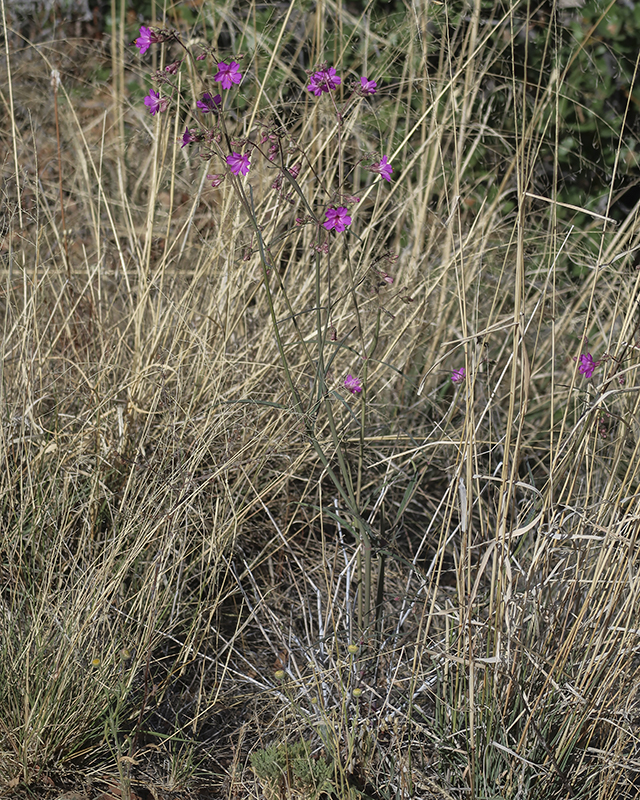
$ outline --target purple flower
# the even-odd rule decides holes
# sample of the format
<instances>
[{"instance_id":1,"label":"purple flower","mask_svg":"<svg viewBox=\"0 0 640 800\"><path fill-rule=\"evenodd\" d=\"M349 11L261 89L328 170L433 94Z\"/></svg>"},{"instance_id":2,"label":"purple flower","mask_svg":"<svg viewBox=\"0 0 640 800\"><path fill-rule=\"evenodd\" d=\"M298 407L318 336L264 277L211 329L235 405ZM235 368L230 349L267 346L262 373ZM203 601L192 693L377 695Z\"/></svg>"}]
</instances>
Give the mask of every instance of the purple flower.
<instances>
[{"instance_id":1,"label":"purple flower","mask_svg":"<svg viewBox=\"0 0 640 800\"><path fill-rule=\"evenodd\" d=\"M218 63L218 71L214 78L215 81L221 83L223 89L227 89L231 88L232 84L238 84L241 82L242 76L239 71L237 62L233 61L229 66L224 62Z\"/></svg>"},{"instance_id":2,"label":"purple flower","mask_svg":"<svg viewBox=\"0 0 640 800\"><path fill-rule=\"evenodd\" d=\"M462 383L465 379L466 375L466 371L464 367L457 370L454 370L451 376L451 379L454 384L458 384Z\"/></svg>"},{"instance_id":3,"label":"purple flower","mask_svg":"<svg viewBox=\"0 0 640 800\"><path fill-rule=\"evenodd\" d=\"M151 115L155 115L157 113L161 113L167 110L168 104L167 98L161 97L159 93L152 90L149 93L144 99L144 103L147 107Z\"/></svg>"},{"instance_id":4,"label":"purple flower","mask_svg":"<svg viewBox=\"0 0 640 800\"><path fill-rule=\"evenodd\" d=\"M386 180L390 182L391 180L391 174L393 170L388 161L387 155L382 157L379 163L374 164L369 167L369 171L373 172L380 175Z\"/></svg>"},{"instance_id":5,"label":"purple flower","mask_svg":"<svg viewBox=\"0 0 640 800\"><path fill-rule=\"evenodd\" d=\"M217 188L221 184L224 179L225 175L213 174L209 174L205 177L210 181L213 188Z\"/></svg>"},{"instance_id":6,"label":"purple flower","mask_svg":"<svg viewBox=\"0 0 640 800\"><path fill-rule=\"evenodd\" d=\"M166 66L165 67L165 72L172 75L176 74L183 60L178 60Z\"/></svg>"},{"instance_id":7,"label":"purple flower","mask_svg":"<svg viewBox=\"0 0 640 800\"><path fill-rule=\"evenodd\" d=\"M135 41L135 46L140 50L140 54L144 55L149 48L151 44L161 41L161 38L154 30L144 26L140 26L139 36Z\"/></svg>"},{"instance_id":8,"label":"purple flower","mask_svg":"<svg viewBox=\"0 0 640 800\"><path fill-rule=\"evenodd\" d=\"M595 361L590 353L580 355L579 362L578 371L588 379L592 377L596 367L599 365L600 361Z\"/></svg>"},{"instance_id":9,"label":"purple flower","mask_svg":"<svg viewBox=\"0 0 640 800\"><path fill-rule=\"evenodd\" d=\"M310 92L318 98L322 93L322 89L315 82L311 77L309 85L305 88Z\"/></svg>"},{"instance_id":10,"label":"purple flower","mask_svg":"<svg viewBox=\"0 0 640 800\"><path fill-rule=\"evenodd\" d=\"M204 113L214 112L221 105L222 101L221 95L217 94L213 97L208 93L204 93L201 100L197 101L196 106Z\"/></svg>"},{"instance_id":11,"label":"purple flower","mask_svg":"<svg viewBox=\"0 0 640 800\"><path fill-rule=\"evenodd\" d=\"M320 96L323 92L327 93L335 89L341 84L342 80L340 76L338 76L334 67L329 67L317 71L310 76L310 82L306 89L316 96Z\"/></svg>"},{"instance_id":12,"label":"purple flower","mask_svg":"<svg viewBox=\"0 0 640 800\"><path fill-rule=\"evenodd\" d=\"M188 127L186 127L182 138L182 142L181 149L188 145L194 142L198 141L198 136L193 133L189 131Z\"/></svg>"},{"instance_id":13,"label":"purple flower","mask_svg":"<svg viewBox=\"0 0 640 800\"><path fill-rule=\"evenodd\" d=\"M247 175L250 167L250 162L248 154L239 154L235 152L226 157L226 161L230 168L231 172L235 175L241 174L245 176Z\"/></svg>"},{"instance_id":14,"label":"purple flower","mask_svg":"<svg viewBox=\"0 0 640 800\"><path fill-rule=\"evenodd\" d=\"M336 208L329 208L325 213L327 219L323 226L328 230L334 229L338 232L342 232L351 224L352 219L348 214L348 210L345 206Z\"/></svg>"},{"instance_id":15,"label":"purple flower","mask_svg":"<svg viewBox=\"0 0 640 800\"><path fill-rule=\"evenodd\" d=\"M349 374L344 381L344 385L348 391L355 395L362 392L362 387L361 383L359 379Z\"/></svg>"},{"instance_id":16,"label":"purple flower","mask_svg":"<svg viewBox=\"0 0 640 800\"><path fill-rule=\"evenodd\" d=\"M360 80L361 85L360 88L360 93L363 95L371 95L375 94L377 88L377 84L375 81L369 80L366 76L362 76Z\"/></svg>"}]
</instances>

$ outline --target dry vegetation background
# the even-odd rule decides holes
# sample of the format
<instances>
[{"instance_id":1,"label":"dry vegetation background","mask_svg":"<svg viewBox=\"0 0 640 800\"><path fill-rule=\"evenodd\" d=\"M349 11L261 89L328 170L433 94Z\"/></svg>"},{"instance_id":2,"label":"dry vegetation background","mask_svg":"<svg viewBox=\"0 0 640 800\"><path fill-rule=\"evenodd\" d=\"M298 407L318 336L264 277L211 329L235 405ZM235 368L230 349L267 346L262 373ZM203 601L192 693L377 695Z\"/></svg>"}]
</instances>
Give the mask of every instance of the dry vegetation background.
<instances>
[{"instance_id":1,"label":"dry vegetation background","mask_svg":"<svg viewBox=\"0 0 640 800\"><path fill-rule=\"evenodd\" d=\"M325 343L327 402L314 401L315 295L314 226L295 226L299 210L271 188L275 168L256 158L250 176L256 215L280 278L270 280L279 330L295 385L308 402L306 416L295 411L276 344L256 242L230 181L213 190L205 174L220 171L178 141L193 111L151 118L143 105L150 72L177 56L156 46L143 59L130 44L146 17L114 5L104 21L65 22L63 10L47 9L27 19L3 4L0 299L2 314L0 522L0 778L7 794L57 796L62 789L127 797L529 798L635 798L640 784L638 565L639 484L637 208L615 205L623 142L621 128L605 193L563 206L553 202L563 187L559 140L567 74L553 33L559 18L535 16L544 5L414 2L389 10L327 1L257 5L230 1L149 11L195 41L217 42L221 58L242 52L243 83L230 106L228 125L256 141L261 129L287 128L286 146L306 153L299 184L312 206L327 205L320 183L336 180L338 158L333 107L304 91L307 70L325 59L349 79L366 74L380 82L378 96L358 103L345 121L347 189L361 196L350 233L334 237L323 274L322 301L338 339ZM337 457L325 410L330 407L374 547L376 623L357 629L358 541L353 522L310 441L308 424L331 465ZM395 170L389 186L357 163L363 153L388 154ZM576 358L588 350L600 363L591 380L578 373ZM347 373L366 377L364 400L344 391ZM545 57L527 73L527 43L536 37ZM588 52L596 35L587 23L574 51ZM201 89L195 70L180 77L195 98ZM463 366L468 379L456 388L449 376ZM394 275L394 285L381 284L377 270Z\"/></svg>"}]
</instances>

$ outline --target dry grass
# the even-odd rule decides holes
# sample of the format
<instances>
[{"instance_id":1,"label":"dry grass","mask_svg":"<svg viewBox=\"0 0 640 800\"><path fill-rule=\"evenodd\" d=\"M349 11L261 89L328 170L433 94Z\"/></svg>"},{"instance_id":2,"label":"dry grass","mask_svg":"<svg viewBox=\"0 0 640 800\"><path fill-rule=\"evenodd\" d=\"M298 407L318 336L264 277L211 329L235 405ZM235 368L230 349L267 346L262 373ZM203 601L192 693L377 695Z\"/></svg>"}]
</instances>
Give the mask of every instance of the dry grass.
<instances>
[{"instance_id":1,"label":"dry grass","mask_svg":"<svg viewBox=\"0 0 640 800\"><path fill-rule=\"evenodd\" d=\"M304 160L298 186L318 214L343 170L349 191L359 195L351 235L336 238L322 268L321 302L338 342L325 341L326 393L318 398L314 225L294 225L305 209L296 195L292 205L270 188L278 171L256 158L250 175L256 219L269 246L270 287L283 350L302 407L293 402L271 321L258 244L230 180L212 190L204 176L216 170L178 142L185 121L146 114L141 86L150 64L124 45L134 37L132 25L112 40L29 41L7 17L1 83L10 127L1 136L3 173L2 308L0 778L17 789L43 789L43 774L66 786L64 769L74 769L76 785L112 776L124 792L207 791L215 797L259 797L262 790L250 768L250 755L269 745L304 741L330 764L334 797L412 797L636 797L638 776L638 411L637 213L612 225L610 205L583 212L577 229L568 210L530 196L555 197L537 170L553 144L553 113L563 82L552 61L525 87L515 73L500 90L487 90L527 22L526 13L483 19L479 3L446 24L447 7L413 3L392 30L339 2L264 8L230 3L198 9L197 33L245 55L233 135L257 137L259 125L286 128L285 163ZM338 150L333 106L304 92L304 69L325 59L351 77L369 73L385 90L345 115L344 150ZM374 624L358 629L358 526L324 467L338 462L338 450L353 483L361 518L371 529L375 570L386 569ZM389 186L355 162L372 151L388 154L395 170ZM587 349L602 360L591 381L578 374L575 358ZM342 388L347 372L366 377L365 405ZM286 797L303 791L290 771L276 782ZM452 387L451 370L466 367L467 381ZM198 75L185 71L182 79L197 95ZM393 274L395 283L381 288L378 270ZM61 72L57 93L51 83L51 69Z\"/></svg>"}]
</instances>

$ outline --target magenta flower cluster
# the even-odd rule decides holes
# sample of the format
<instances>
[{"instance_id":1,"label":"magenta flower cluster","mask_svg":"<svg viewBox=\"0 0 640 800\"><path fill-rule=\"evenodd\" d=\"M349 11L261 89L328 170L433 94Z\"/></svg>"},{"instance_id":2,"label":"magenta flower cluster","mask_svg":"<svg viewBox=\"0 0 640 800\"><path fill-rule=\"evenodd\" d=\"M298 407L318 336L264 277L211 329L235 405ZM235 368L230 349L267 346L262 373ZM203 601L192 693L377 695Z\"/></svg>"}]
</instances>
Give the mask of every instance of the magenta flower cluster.
<instances>
[{"instance_id":1,"label":"magenta flower cluster","mask_svg":"<svg viewBox=\"0 0 640 800\"><path fill-rule=\"evenodd\" d=\"M229 64L220 61L217 66L218 70L213 79L220 84L224 90L229 89L235 84L239 84L242 79L238 63L234 61ZM172 36L166 32L160 32L141 25L138 38L133 42L143 56L152 44L169 40ZM151 90L144 100L145 105L152 115L166 111L168 107L168 98L160 97L159 92ZM222 106L222 98L220 94L212 95L208 93L204 93L201 100L196 103L198 109L204 113L212 113ZM182 61L176 61L165 67L165 73L175 75ZM183 136L182 147L199 139L187 130Z\"/></svg>"},{"instance_id":2,"label":"magenta flower cluster","mask_svg":"<svg viewBox=\"0 0 640 800\"><path fill-rule=\"evenodd\" d=\"M334 66L324 65L309 75L307 90L317 97L335 90L343 83ZM152 44L170 41L177 35L169 31L140 26L138 38L133 42L143 56ZM242 82L242 75L237 61L225 62L217 62L217 72L213 78L225 91ZM322 225L327 231L334 230L341 234L353 222L346 206L329 207L325 212L326 220ZM251 166L249 154L232 151L225 159L229 170L234 176L247 175ZM203 114L216 113L221 109L223 102L222 95L204 92L195 105ZM143 102L151 115L166 112L170 99L160 95L159 91L151 90ZM386 155L369 167L370 171L381 176L385 181L390 181L393 170ZM354 87L355 94L363 97L375 94L377 90L377 82L361 75L359 84ZM181 147L207 139L207 131L190 130L187 126L181 138ZM270 145L268 157L272 161L278 153L279 143L269 136ZM183 61L176 61L164 68L165 73L175 75ZM214 174L207 176L214 188L220 184L223 176ZM295 178L300 168L299 163L288 170ZM282 176L274 184L274 188L282 189ZM202 60L208 53L202 53L196 60ZM357 202L357 199L344 198L348 202Z\"/></svg>"},{"instance_id":3,"label":"magenta flower cluster","mask_svg":"<svg viewBox=\"0 0 640 800\"><path fill-rule=\"evenodd\" d=\"M342 82L342 78L337 75L337 70L333 67L324 67L310 74L309 83L306 88L309 92L318 97L323 93L327 93L336 89ZM377 87L377 82L369 79L366 75L360 78L360 85L356 91L362 96L372 95L376 93Z\"/></svg>"},{"instance_id":4,"label":"magenta flower cluster","mask_svg":"<svg viewBox=\"0 0 640 800\"><path fill-rule=\"evenodd\" d=\"M451 376L451 380L455 385L460 384L465 380L466 375L466 371L464 367L457 370L454 370Z\"/></svg>"}]
</instances>

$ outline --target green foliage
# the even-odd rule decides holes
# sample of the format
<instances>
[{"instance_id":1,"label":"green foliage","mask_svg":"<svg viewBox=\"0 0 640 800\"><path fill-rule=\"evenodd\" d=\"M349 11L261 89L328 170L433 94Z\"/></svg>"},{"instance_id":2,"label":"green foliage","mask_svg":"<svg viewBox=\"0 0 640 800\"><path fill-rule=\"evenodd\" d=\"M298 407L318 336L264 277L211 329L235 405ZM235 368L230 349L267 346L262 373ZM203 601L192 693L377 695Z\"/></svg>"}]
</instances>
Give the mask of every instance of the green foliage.
<instances>
[{"instance_id":1,"label":"green foliage","mask_svg":"<svg viewBox=\"0 0 640 800\"><path fill-rule=\"evenodd\" d=\"M638 44L640 37L640 10L637 5L591 0L582 7L559 8L559 4L482 4L478 35L487 37L478 57L484 60L491 51L496 57L482 80L482 92L475 106L479 112L489 95L493 106L489 117L493 128L517 146L518 135L528 123L535 130L536 149L524 153L531 169L530 190L547 195L552 187L560 201L603 212L612 181L615 193L609 215L622 220L635 198L634 192L624 197L638 177L638 145L640 133L640 89L636 75ZM469 32L470 20L468 3L451 3L431 19L434 37L451 37L453 54L463 37L453 35L454 30ZM589 216L558 208L558 215L579 223L589 222ZM478 158L477 169L486 168L487 160ZM512 98L517 102L510 112Z\"/></svg>"},{"instance_id":2,"label":"green foliage","mask_svg":"<svg viewBox=\"0 0 640 800\"><path fill-rule=\"evenodd\" d=\"M314 758L311 753L310 745L303 740L293 744L272 745L251 755L251 765L254 772L273 798L279 797L288 789L303 792L305 797L317 798L324 794L332 792L335 788L335 777L334 766L322 756Z\"/></svg>"}]
</instances>

